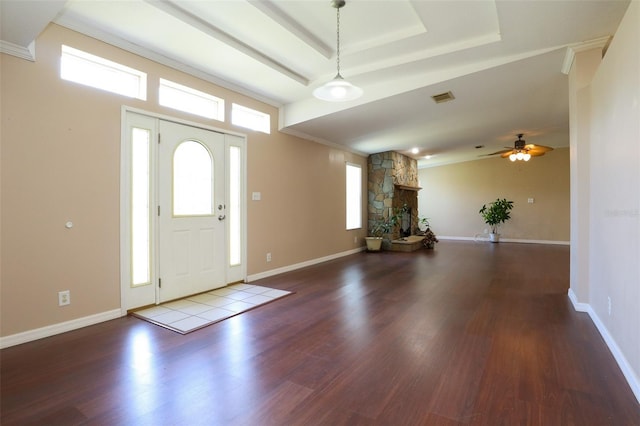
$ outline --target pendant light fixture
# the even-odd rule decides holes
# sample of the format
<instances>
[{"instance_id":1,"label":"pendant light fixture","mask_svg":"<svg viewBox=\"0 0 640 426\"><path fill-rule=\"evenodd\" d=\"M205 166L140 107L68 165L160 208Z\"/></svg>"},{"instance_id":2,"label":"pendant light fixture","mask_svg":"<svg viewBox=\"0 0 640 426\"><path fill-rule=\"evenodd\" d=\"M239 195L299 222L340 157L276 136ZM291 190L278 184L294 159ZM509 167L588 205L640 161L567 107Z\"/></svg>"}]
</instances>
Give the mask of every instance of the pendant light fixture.
<instances>
[{"instance_id":1,"label":"pendant light fixture","mask_svg":"<svg viewBox=\"0 0 640 426\"><path fill-rule=\"evenodd\" d=\"M340 72L340 9L346 4L346 0L331 0L331 6L336 8L337 14L337 73L334 79L315 89L313 92L314 97L326 101L336 102L353 100L359 98L363 92L361 88L353 85L343 78Z\"/></svg>"}]
</instances>

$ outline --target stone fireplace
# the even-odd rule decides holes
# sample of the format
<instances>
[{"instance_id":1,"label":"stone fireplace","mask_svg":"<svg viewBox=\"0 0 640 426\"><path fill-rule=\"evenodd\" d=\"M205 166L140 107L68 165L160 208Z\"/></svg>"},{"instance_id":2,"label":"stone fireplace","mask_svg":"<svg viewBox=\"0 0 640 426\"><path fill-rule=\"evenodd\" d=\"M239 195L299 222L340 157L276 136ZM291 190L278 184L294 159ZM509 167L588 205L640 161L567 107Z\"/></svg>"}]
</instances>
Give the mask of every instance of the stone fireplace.
<instances>
[{"instance_id":1,"label":"stone fireplace","mask_svg":"<svg viewBox=\"0 0 640 426\"><path fill-rule=\"evenodd\" d=\"M407 212L403 216L401 224L388 235L388 239L395 240L415 233L418 228L418 206L417 193L420 189L418 185L418 178L417 161L402 154L392 151L369 155L368 160L368 228L370 233L375 222L381 218L386 220L395 213L404 208Z\"/></svg>"}]
</instances>

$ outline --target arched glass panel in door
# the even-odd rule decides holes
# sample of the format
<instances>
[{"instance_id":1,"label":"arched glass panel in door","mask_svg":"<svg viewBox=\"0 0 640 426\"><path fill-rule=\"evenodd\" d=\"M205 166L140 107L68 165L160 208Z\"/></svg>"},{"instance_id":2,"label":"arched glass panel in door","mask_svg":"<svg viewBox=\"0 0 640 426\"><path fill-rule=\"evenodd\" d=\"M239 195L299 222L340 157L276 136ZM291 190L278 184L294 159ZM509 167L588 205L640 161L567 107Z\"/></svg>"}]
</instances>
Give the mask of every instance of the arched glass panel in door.
<instances>
[{"instance_id":1,"label":"arched glass panel in door","mask_svg":"<svg viewBox=\"0 0 640 426\"><path fill-rule=\"evenodd\" d=\"M173 161L173 216L200 216L213 214L213 159L208 149L202 143L192 140L188 140L183 142L175 149Z\"/></svg>"}]
</instances>

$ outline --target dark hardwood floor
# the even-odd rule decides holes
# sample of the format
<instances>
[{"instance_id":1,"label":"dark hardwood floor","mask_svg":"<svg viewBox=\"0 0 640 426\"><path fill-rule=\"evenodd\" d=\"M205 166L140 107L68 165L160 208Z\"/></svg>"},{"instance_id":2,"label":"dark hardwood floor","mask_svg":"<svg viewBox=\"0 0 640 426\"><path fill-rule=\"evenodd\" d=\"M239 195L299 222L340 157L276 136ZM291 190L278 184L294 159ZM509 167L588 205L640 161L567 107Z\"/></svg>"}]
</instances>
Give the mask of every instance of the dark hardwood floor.
<instances>
[{"instance_id":1,"label":"dark hardwood floor","mask_svg":"<svg viewBox=\"0 0 640 426\"><path fill-rule=\"evenodd\" d=\"M181 335L129 316L1 351L1 425L526 425L640 425L640 407L607 347L587 314L575 312L568 298L569 247L505 243L497 244L443 241L433 251L362 253L253 283L297 292L292 295L191 334Z\"/></svg>"}]
</instances>

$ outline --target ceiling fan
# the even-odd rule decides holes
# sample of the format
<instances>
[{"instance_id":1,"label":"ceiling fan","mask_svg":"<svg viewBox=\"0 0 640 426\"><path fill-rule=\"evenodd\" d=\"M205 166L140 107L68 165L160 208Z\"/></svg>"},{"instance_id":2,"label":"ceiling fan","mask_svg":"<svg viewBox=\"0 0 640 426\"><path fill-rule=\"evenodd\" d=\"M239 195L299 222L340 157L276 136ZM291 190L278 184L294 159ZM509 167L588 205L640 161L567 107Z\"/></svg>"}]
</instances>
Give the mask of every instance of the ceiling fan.
<instances>
[{"instance_id":1,"label":"ceiling fan","mask_svg":"<svg viewBox=\"0 0 640 426\"><path fill-rule=\"evenodd\" d=\"M499 155L503 158L508 158L512 161L522 160L527 161L533 156L541 156L554 149L551 147L541 145L527 144L522 138L524 134L518 134L518 140L514 141L514 147L512 148L508 147L504 150L499 151L486 155L489 156L501 154Z\"/></svg>"}]
</instances>

